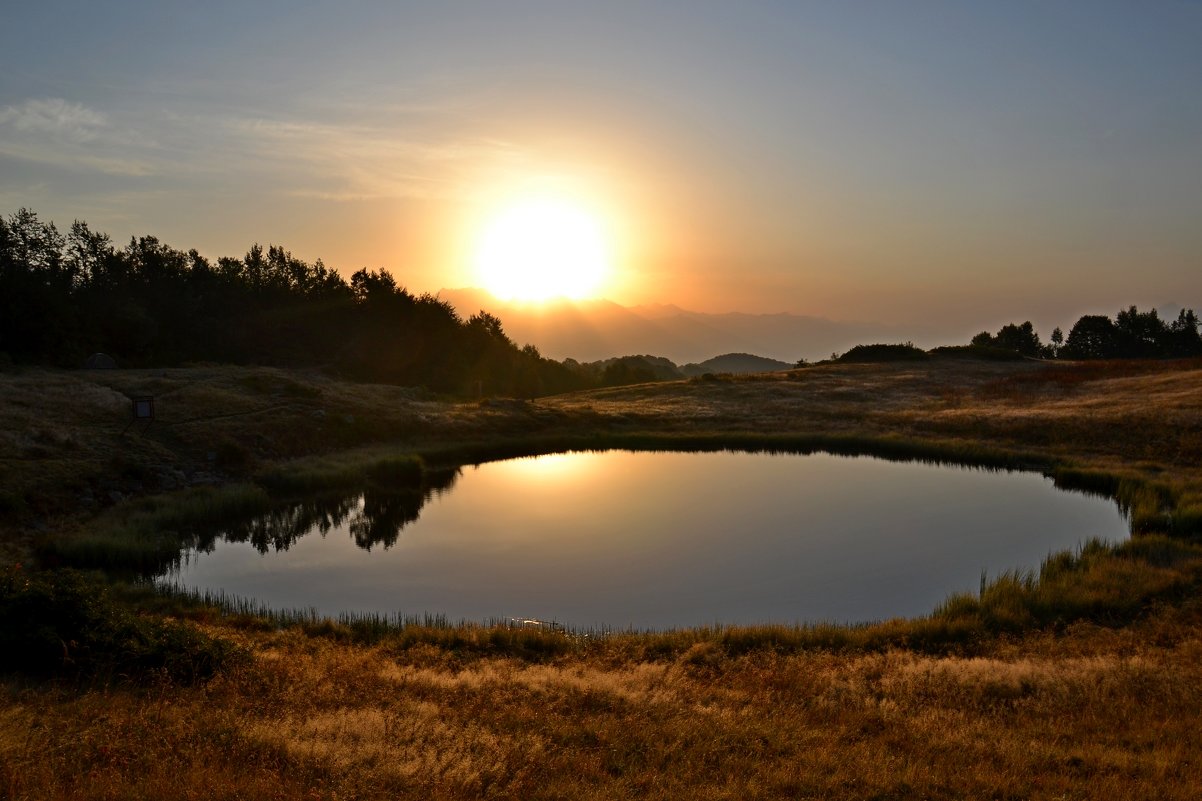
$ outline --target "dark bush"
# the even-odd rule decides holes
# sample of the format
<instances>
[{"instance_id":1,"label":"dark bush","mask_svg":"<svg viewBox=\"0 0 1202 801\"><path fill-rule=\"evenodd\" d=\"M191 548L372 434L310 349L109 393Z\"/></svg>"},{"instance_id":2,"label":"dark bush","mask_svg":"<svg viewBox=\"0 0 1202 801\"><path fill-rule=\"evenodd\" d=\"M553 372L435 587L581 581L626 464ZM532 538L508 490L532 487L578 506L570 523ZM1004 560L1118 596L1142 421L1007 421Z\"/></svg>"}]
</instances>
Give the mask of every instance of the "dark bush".
<instances>
[{"instance_id":1,"label":"dark bush","mask_svg":"<svg viewBox=\"0 0 1202 801\"><path fill-rule=\"evenodd\" d=\"M932 349L929 353L933 358L962 359L967 359L989 361L1020 361L1025 357L1018 352L988 345L963 345L959 346L942 346Z\"/></svg>"},{"instance_id":2,"label":"dark bush","mask_svg":"<svg viewBox=\"0 0 1202 801\"><path fill-rule=\"evenodd\" d=\"M0 671L36 676L133 680L158 675L179 683L192 683L209 678L241 654L232 645L204 634L191 625L136 615L113 599L104 582L72 569L30 574L17 565L0 578Z\"/></svg>"},{"instance_id":3,"label":"dark bush","mask_svg":"<svg viewBox=\"0 0 1202 801\"><path fill-rule=\"evenodd\" d=\"M885 344L857 345L838 358L839 363L858 363L925 360L929 358L926 352L910 343L903 344Z\"/></svg>"}]
</instances>

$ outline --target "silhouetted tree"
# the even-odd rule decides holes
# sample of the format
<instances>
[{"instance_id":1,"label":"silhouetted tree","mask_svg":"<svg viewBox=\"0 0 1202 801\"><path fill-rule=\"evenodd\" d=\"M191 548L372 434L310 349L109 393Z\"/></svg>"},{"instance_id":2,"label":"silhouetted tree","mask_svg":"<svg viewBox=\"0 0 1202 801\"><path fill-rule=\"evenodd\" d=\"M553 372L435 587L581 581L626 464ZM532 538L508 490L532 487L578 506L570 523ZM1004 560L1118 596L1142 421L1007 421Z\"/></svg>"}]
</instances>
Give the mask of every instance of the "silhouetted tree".
<instances>
[{"instance_id":1,"label":"silhouetted tree","mask_svg":"<svg viewBox=\"0 0 1202 801\"><path fill-rule=\"evenodd\" d=\"M42 223L31 209L21 208L6 221L0 220L0 352L19 362L68 363L78 355L78 320L72 300L77 283L76 268L64 258L66 242L53 223Z\"/></svg>"},{"instance_id":2,"label":"silhouetted tree","mask_svg":"<svg viewBox=\"0 0 1202 801\"><path fill-rule=\"evenodd\" d=\"M1067 358L1085 359L1096 358L1158 358L1202 356L1202 340L1199 336L1199 321L1192 309L1181 310L1176 320L1166 325L1155 309L1142 313L1133 305L1118 313L1113 321L1104 315L1087 315L1077 321L1059 355Z\"/></svg>"},{"instance_id":3,"label":"silhouetted tree","mask_svg":"<svg viewBox=\"0 0 1202 801\"><path fill-rule=\"evenodd\" d=\"M1053 331L1050 337L1051 346L1050 344L1051 355L1054 357L1058 355L1064 344L1064 336L1061 329L1058 325Z\"/></svg>"},{"instance_id":4,"label":"silhouetted tree","mask_svg":"<svg viewBox=\"0 0 1202 801\"><path fill-rule=\"evenodd\" d=\"M995 346L1008 350L1015 351L1025 356L1037 357L1043 354L1043 346L1030 321L1026 321L1020 325L1008 324L1001 328L995 338Z\"/></svg>"},{"instance_id":5,"label":"silhouetted tree","mask_svg":"<svg viewBox=\"0 0 1202 801\"><path fill-rule=\"evenodd\" d=\"M971 345L979 347L992 347L994 344L994 336L987 331L982 331L973 337L970 342ZM832 354L832 358L834 358L835 354Z\"/></svg>"},{"instance_id":6,"label":"silhouetted tree","mask_svg":"<svg viewBox=\"0 0 1202 801\"><path fill-rule=\"evenodd\" d=\"M1114 326L1118 340L1116 356L1123 358L1148 358L1162 355L1167 330L1155 309L1140 313L1135 306L1130 306L1127 310L1121 311L1116 316Z\"/></svg>"},{"instance_id":7,"label":"silhouetted tree","mask_svg":"<svg viewBox=\"0 0 1202 801\"><path fill-rule=\"evenodd\" d=\"M978 347L986 347L1015 352L1024 356L1037 357L1044 355L1045 349L1029 320L1021 324L1008 324L1002 327L995 336L984 330L972 338L971 345Z\"/></svg>"},{"instance_id":8,"label":"silhouetted tree","mask_svg":"<svg viewBox=\"0 0 1202 801\"><path fill-rule=\"evenodd\" d=\"M1084 315L1074 324L1061 351L1061 356L1072 359L1090 359L1113 358L1118 350L1119 336L1111 319L1104 315Z\"/></svg>"},{"instance_id":9,"label":"silhouetted tree","mask_svg":"<svg viewBox=\"0 0 1202 801\"><path fill-rule=\"evenodd\" d=\"M1168 327L1165 337L1166 355L1174 357L1186 357L1202 355L1202 336L1199 332L1200 320L1192 309L1182 309L1177 318Z\"/></svg>"}]
</instances>

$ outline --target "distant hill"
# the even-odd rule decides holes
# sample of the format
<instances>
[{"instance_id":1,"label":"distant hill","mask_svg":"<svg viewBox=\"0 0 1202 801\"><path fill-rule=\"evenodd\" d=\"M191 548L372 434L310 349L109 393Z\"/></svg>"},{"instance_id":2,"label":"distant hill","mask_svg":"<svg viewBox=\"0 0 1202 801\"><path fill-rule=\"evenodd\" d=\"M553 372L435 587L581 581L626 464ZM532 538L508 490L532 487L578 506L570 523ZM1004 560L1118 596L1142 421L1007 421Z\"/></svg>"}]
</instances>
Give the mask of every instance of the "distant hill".
<instances>
[{"instance_id":1,"label":"distant hill","mask_svg":"<svg viewBox=\"0 0 1202 801\"><path fill-rule=\"evenodd\" d=\"M605 387L675 380L712 373L751 373L787 369L794 366L788 363L744 353L722 355L702 362L680 366L665 357L646 355L629 355L587 362L581 362L570 358L561 362L565 368L593 385Z\"/></svg>"},{"instance_id":2,"label":"distant hill","mask_svg":"<svg viewBox=\"0 0 1202 801\"><path fill-rule=\"evenodd\" d=\"M685 376L694 376L709 373L731 373L736 374L778 371L792 368L796 364L745 353L728 353L701 362L683 365L680 369Z\"/></svg>"},{"instance_id":3,"label":"distant hill","mask_svg":"<svg viewBox=\"0 0 1202 801\"><path fill-rule=\"evenodd\" d=\"M819 317L790 314L700 313L670 305L624 306L606 300L572 301L559 300L545 305L504 302L479 289L444 289L437 294L465 317L483 309L501 318L507 335L521 345L533 344L548 358L594 362L623 354L658 353L678 364L701 363L717 353L757 353L790 366L799 359L818 360L866 341L886 341L912 337L912 332L880 324L835 321ZM709 369L702 372L732 372L724 369Z\"/></svg>"}]
</instances>

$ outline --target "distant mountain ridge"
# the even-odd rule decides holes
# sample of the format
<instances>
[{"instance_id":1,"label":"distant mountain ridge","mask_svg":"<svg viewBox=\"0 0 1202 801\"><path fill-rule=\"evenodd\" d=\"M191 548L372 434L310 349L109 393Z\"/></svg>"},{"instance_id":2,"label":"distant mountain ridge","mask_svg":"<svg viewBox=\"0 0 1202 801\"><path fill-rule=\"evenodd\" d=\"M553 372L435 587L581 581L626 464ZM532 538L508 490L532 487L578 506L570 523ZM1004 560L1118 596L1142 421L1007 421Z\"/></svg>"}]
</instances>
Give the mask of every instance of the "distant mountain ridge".
<instances>
[{"instance_id":1,"label":"distant mountain ridge","mask_svg":"<svg viewBox=\"0 0 1202 801\"><path fill-rule=\"evenodd\" d=\"M886 340L903 336L901 331L890 325L836 321L818 317L790 314L706 313L689 311L671 304L625 307L607 300L570 301L560 300L541 305L501 301L481 289L443 289L437 294L465 317L483 310L500 317L507 335L519 344L533 344L548 358L594 362L626 354L657 354L679 365L704 364L716 355L758 354L789 367L799 359L817 360L866 341ZM701 372L727 372L731 370L706 368Z\"/></svg>"}]
</instances>

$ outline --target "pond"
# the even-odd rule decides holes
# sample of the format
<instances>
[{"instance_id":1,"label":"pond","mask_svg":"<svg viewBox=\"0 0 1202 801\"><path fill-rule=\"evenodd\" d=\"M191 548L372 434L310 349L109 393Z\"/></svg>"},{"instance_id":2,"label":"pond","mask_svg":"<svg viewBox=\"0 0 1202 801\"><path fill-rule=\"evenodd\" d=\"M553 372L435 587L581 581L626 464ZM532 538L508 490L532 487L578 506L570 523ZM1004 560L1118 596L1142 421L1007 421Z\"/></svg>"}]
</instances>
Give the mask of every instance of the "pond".
<instances>
[{"instance_id":1,"label":"pond","mask_svg":"<svg viewBox=\"0 0 1202 801\"><path fill-rule=\"evenodd\" d=\"M368 493L344 499L304 503L233 527L198 543L162 581L240 596L277 608L313 608L332 617L342 612L435 613L454 620L529 619L582 627L658 629L717 624L867 621L928 613L953 591L977 591L982 574L1036 567L1050 553L1074 548L1089 538L1116 541L1128 537L1128 527L1114 501L1060 490L1042 475L815 454L608 452L553 455L494 462L450 472L423 496Z\"/></svg>"}]
</instances>

